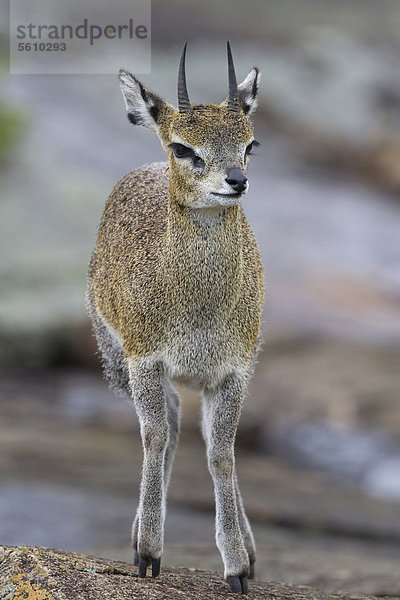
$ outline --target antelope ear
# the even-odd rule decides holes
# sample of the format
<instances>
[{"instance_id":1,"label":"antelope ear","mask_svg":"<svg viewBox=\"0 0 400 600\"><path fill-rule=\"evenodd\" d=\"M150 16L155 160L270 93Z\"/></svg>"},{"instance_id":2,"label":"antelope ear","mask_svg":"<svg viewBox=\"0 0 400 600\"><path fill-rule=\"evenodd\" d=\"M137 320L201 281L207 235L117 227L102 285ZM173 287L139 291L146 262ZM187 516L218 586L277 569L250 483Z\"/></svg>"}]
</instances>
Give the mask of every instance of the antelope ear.
<instances>
[{"instance_id":1,"label":"antelope ear","mask_svg":"<svg viewBox=\"0 0 400 600\"><path fill-rule=\"evenodd\" d=\"M242 83L238 85L238 97L239 103L241 108L245 114L252 114L256 110L257 106L257 98L258 88L261 76L261 74L257 68L253 67L249 74L247 76Z\"/></svg>"},{"instance_id":2,"label":"antelope ear","mask_svg":"<svg viewBox=\"0 0 400 600\"><path fill-rule=\"evenodd\" d=\"M121 69L119 72L119 79L126 106L128 119L133 125L142 125L158 133L159 125L161 119L166 113L175 111L173 107L156 94L145 88L142 83L126 70Z\"/></svg>"},{"instance_id":3,"label":"antelope ear","mask_svg":"<svg viewBox=\"0 0 400 600\"><path fill-rule=\"evenodd\" d=\"M254 66L243 82L238 85L238 99L241 110L246 114L251 114L257 109L257 95L261 74L256 66L255 68ZM227 105L227 100L226 98L220 105Z\"/></svg>"}]
</instances>

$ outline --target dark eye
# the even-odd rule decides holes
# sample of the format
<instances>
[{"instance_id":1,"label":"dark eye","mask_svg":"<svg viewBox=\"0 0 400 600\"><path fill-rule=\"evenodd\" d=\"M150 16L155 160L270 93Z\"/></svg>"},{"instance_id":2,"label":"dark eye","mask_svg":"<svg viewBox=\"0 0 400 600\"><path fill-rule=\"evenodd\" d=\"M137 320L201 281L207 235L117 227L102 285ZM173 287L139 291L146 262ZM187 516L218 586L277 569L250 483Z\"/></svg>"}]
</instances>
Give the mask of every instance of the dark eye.
<instances>
[{"instance_id":1,"label":"dark eye","mask_svg":"<svg viewBox=\"0 0 400 600\"><path fill-rule=\"evenodd\" d=\"M245 150L246 155L250 155L253 148L260 145L256 140L253 140L246 148L246 152Z\"/></svg>"},{"instance_id":2,"label":"dark eye","mask_svg":"<svg viewBox=\"0 0 400 600\"><path fill-rule=\"evenodd\" d=\"M175 156L179 158L191 157L195 154L194 153L192 149L182 144L178 143L171 143L170 146L173 150Z\"/></svg>"},{"instance_id":3,"label":"dark eye","mask_svg":"<svg viewBox=\"0 0 400 600\"><path fill-rule=\"evenodd\" d=\"M171 143L169 146L173 149L174 155L178 158L191 158L192 160L193 166L199 168L203 168L205 165L204 161L200 157L196 155L192 149L182 144L178 143Z\"/></svg>"}]
</instances>

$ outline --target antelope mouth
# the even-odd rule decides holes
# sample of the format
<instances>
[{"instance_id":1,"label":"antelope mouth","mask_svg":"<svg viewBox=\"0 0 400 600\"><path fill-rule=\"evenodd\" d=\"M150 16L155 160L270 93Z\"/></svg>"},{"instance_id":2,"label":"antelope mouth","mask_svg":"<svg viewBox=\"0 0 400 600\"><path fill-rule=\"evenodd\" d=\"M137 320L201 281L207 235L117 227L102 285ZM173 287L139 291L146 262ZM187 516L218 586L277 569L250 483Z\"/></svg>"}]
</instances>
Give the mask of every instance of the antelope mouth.
<instances>
[{"instance_id":1,"label":"antelope mouth","mask_svg":"<svg viewBox=\"0 0 400 600\"><path fill-rule=\"evenodd\" d=\"M237 198L242 196L244 192L225 193L223 193L211 192L212 195L225 198Z\"/></svg>"}]
</instances>

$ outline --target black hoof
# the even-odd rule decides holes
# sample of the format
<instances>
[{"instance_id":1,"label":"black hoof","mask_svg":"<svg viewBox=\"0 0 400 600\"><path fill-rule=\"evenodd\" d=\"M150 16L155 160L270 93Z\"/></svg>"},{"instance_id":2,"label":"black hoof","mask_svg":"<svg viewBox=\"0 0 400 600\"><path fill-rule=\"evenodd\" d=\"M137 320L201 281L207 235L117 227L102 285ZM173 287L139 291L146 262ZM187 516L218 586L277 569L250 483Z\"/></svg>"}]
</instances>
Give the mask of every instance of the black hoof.
<instances>
[{"instance_id":1,"label":"black hoof","mask_svg":"<svg viewBox=\"0 0 400 600\"><path fill-rule=\"evenodd\" d=\"M237 576L227 576L227 581L230 587L231 592L234 593L241 593L242 589L239 577Z\"/></svg>"},{"instance_id":2,"label":"black hoof","mask_svg":"<svg viewBox=\"0 0 400 600\"><path fill-rule=\"evenodd\" d=\"M250 565L250 569L248 579L254 579L255 575L255 566L254 562L251 562Z\"/></svg>"},{"instance_id":3,"label":"black hoof","mask_svg":"<svg viewBox=\"0 0 400 600\"><path fill-rule=\"evenodd\" d=\"M230 587L231 592L234 593L239 593L246 594L248 593L248 589L247 578L246 576L228 576L227 581Z\"/></svg>"},{"instance_id":4,"label":"black hoof","mask_svg":"<svg viewBox=\"0 0 400 600\"><path fill-rule=\"evenodd\" d=\"M139 577L146 577L146 574L147 568L150 564L151 560L150 557L140 557L139 555L139 564L138 573Z\"/></svg>"},{"instance_id":5,"label":"black hoof","mask_svg":"<svg viewBox=\"0 0 400 600\"><path fill-rule=\"evenodd\" d=\"M138 555L138 566L139 564L138 573L139 577L146 577L147 568L151 565L152 567L152 577L157 577L160 572L160 566L161 560L160 558L156 559L149 556L142 557ZM136 560L136 553L135 558Z\"/></svg>"},{"instance_id":6,"label":"black hoof","mask_svg":"<svg viewBox=\"0 0 400 600\"><path fill-rule=\"evenodd\" d=\"M161 559L159 558L157 559L153 558L152 561L152 577L156 577L159 575L160 571L160 567Z\"/></svg>"},{"instance_id":7,"label":"black hoof","mask_svg":"<svg viewBox=\"0 0 400 600\"><path fill-rule=\"evenodd\" d=\"M133 564L136 565L140 564L139 563L139 555L137 551L138 550L134 550L134 560Z\"/></svg>"}]
</instances>

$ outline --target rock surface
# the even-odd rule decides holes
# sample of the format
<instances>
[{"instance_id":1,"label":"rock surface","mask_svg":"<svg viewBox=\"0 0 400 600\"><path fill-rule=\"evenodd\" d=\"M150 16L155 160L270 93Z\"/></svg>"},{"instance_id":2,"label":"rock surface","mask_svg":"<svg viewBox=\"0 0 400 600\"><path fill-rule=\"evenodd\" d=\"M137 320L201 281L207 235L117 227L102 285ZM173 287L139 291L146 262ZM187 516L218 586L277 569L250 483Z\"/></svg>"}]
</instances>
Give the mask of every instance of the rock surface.
<instances>
[{"instance_id":1,"label":"rock surface","mask_svg":"<svg viewBox=\"0 0 400 600\"><path fill-rule=\"evenodd\" d=\"M124 563L105 560L89 556L51 549L25 546L13 547L0 546L0 600L61 600L88 599L92 600L113 598L136 600L134 599L158 600L176 598L211 600L223 597L229 593L226 585L217 574L194 569L164 568L161 575L156 579L141 579L137 576L136 568ZM274 583L263 584L252 582L248 597L256 599L325 600L359 598L368 598L361 596L332 595L309 587Z\"/></svg>"}]
</instances>

